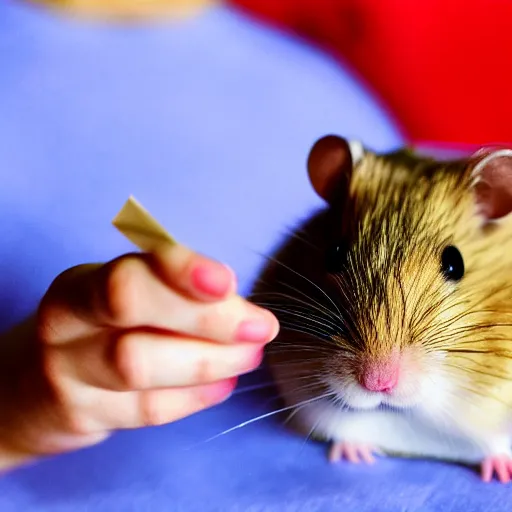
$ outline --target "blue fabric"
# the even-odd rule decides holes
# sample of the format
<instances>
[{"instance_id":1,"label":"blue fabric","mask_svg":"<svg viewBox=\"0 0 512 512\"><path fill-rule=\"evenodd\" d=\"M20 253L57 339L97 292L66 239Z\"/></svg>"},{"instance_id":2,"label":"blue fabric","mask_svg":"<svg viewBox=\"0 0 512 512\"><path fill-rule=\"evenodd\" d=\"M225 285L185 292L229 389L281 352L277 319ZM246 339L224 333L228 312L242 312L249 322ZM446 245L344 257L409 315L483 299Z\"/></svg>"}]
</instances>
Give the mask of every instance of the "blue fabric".
<instances>
[{"instance_id":1,"label":"blue fabric","mask_svg":"<svg viewBox=\"0 0 512 512\"><path fill-rule=\"evenodd\" d=\"M308 149L316 138L331 131L361 139L378 150L393 148L402 141L392 122L354 79L327 58L296 41L263 28L224 8L214 9L190 21L129 28L73 21L24 5L4 0L0 8L0 236L0 322L3 329L29 314L53 278L66 267L87 261L104 261L133 248L109 223L129 195L134 194L180 241L234 266L245 294L264 260L258 254L269 252L294 224L320 203L310 188L304 166ZM269 382L267 377L257 372L242 381L239 392L223 405L165 427L119 433L100 446L59 457L14 472L0 479L0 511L15 511L188 511L404 511L509 510L512 491L497 484L485 486L471 470L438 463L383 460L373 467L327 464L324 446L303 442L270 417L206 443L207 438L277 407L271 390L241 391L252 384Z\"/></svg>"}]
</instances>

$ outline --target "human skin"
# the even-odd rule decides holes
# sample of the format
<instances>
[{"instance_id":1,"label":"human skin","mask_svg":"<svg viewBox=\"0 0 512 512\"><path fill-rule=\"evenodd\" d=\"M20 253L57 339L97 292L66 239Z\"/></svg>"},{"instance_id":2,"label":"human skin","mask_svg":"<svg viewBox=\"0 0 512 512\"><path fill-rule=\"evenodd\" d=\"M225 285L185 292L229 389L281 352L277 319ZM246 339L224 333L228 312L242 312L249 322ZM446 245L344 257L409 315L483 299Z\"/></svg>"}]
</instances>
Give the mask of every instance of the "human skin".
<instances>
[{"instance_id":1,"label":"human skin","mask_svg":"<svg viewBox=\"0 0 512 512\"><path fill-rule=\"evenodd\" d=\"M236 279L232 269L180 245L159 248L155 253L127 254L105 264L82 265L65 271L54 280L33 316L4 335L0 342L0 470L5 471L44 457L91 446L104 440L117 430L159 425L173 422L219 403L228 398L236 385L237 377L258 367L262 359L264 346L278 335L279 325L273 314L248 302L236 293Z\"/></svg>"}]
</instances>

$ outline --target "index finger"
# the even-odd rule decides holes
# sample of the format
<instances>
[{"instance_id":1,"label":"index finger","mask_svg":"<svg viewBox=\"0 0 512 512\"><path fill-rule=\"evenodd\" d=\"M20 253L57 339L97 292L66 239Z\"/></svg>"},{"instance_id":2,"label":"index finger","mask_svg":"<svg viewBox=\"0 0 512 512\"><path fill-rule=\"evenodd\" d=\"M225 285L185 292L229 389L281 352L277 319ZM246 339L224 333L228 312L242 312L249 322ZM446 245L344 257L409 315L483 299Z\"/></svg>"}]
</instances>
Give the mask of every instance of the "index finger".
<instances>
[{"instance_id":1,"label":"index finger","mask_svg":"<svg viewBox=\"0 0 512 512\"><path fill-rule=\"evenodd\" d=\"M155 255L156 271L160 271L160 276L174 289L178 288L192 298L203 300L223 299L236 290L235 274L230 268L198 254L178 243L156 219L131 195L113 220L113 224L122 234L143 251Z\"/></svg>"},{"instance_id":2,"label":"index finger","mask_svg":"<svg viewBox=\"0 0 512 512\"><path fill-rule=\"evenodd\" d=\"M97 334L99 330L106 328L130 328L143 326L178 327L191 315L195 315L200 305L231 297L236 299L234 276L224 267L180 245L167 246L154 254L138 253L126 254L104 264L79 265L65 271L54 280L42 301L39 310L39 321L42 339L50 338L55 342L83 339ZM215 267L225 274L215 282L215 276L205 279L205 269ZM217 297L211 292L216 284ZM173 311L178 305L181 312Z\"/></svg>"},{"instance_id":3,"label":"index finger","mask_svg":"<svg viewBox=\"0 0 512 512\"><path fill-rule=\"evenodd\" d=\"M202 302L221 300L235 294L237 286L235 273L230 267L198 253L181 244L163 244L152 253L148 255L148 263L152 269L165 284L173 289L181 292L188 297Z\"/></svg>"}]
</instances>

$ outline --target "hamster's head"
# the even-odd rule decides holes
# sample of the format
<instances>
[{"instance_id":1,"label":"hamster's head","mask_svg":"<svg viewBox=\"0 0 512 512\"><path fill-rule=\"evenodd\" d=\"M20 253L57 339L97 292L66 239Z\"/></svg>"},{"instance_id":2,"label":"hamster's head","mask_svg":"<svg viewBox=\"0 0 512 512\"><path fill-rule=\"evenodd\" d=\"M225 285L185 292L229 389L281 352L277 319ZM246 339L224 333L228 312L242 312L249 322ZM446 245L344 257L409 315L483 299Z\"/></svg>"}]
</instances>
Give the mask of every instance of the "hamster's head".
<instances>
[{"instance_id":1,"label":"hamster's head","mask_svg":"<svg viewBox=\"0 0 512 512\"><path fill-rule=\"evenodd\" d=\"M327 394L333 401L347 408L368 409L384 406L407 408L421 405L433 411L449 408L451 398L470 392L476 393L482 371L480 358L498 351L499 346L488 341L504 335L494 331L504 300L512 304L512 290L503 275L512 273L504 251L511 249L512 223L508 214L512 208L512 150L490 149L461 160L442 161L420 156L406 150L385 154L378 154L336 136L327 136L316 142L308 157L309 178L317 194L325 200L326 208L305 223L278 254L263 278L256 297L280 319L281 334L269 347L269 360L279 386L288 392L304 391Z\"/></svg>"}]
</instances>

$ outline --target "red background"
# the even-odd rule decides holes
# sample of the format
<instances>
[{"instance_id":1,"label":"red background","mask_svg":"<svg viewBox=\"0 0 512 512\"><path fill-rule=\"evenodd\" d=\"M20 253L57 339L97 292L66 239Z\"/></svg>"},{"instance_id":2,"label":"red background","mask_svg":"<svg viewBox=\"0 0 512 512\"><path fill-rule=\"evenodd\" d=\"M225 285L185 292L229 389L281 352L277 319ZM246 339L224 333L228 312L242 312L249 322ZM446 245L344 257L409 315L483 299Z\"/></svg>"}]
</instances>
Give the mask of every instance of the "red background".
<instances>
[{"instance_id":1,"label":"red background","mask_svg":"<svg viewBox=\"0 0 512 512\"><path fill-rule=\"evenodd\" d=\"M298 34L317 44L351 66L388 108L400 124L407 139L414 141L440 141L474 144L512 142L512 1L504 0L231 0L233 4L261 19Z\"/></svg>"}]
</instances>

